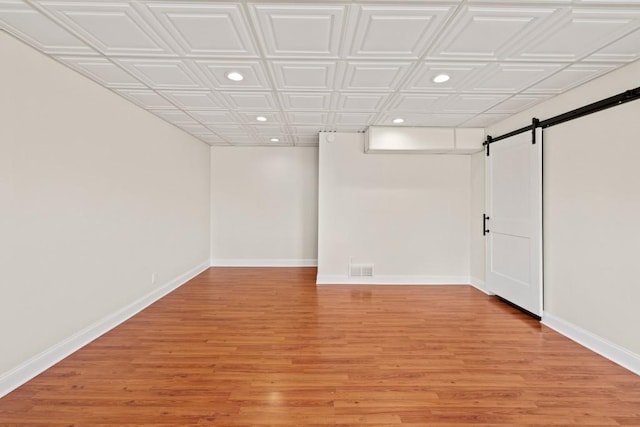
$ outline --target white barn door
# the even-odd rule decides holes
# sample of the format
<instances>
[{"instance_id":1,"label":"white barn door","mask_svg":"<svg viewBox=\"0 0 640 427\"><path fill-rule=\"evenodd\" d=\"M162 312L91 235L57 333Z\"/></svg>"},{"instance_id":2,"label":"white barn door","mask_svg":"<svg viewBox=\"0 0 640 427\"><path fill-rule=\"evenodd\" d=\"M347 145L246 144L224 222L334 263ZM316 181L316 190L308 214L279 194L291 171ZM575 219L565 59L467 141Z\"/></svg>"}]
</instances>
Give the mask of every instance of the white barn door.
<instances>
[{"instance_id":1,"label":"white barn door","mask_svg":"<svg viewBox=\"0 0 640 427\"><path fill-rule=\"evenodd\" d=\"M532 144L532 132L526 132L491 144L487 164L487 214L486 225L487 261L486 286L492 292L510 302L538 316L542 316L543 295L542 288L542 128L535 128L536 143Z\"/></svg>"}]
</instances>

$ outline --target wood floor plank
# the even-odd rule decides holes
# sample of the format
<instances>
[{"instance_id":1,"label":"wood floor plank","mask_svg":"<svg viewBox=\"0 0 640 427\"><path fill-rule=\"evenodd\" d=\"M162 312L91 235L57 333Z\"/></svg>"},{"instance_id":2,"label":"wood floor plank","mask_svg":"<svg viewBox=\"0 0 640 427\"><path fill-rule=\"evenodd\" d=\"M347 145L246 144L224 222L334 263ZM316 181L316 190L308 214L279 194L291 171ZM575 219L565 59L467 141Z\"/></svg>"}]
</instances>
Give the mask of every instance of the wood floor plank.
<instances>
[{"instance_id":1,"label":"wood floor plank","mask_svg":"<svg viewBox=\"0 0 640 427\"><path fill-rule=\"evenodd\" d=\"M569 340L496 299L467 286L315 286L315 268L212 268L7 396L0 400L0 426L9 426L289 426L414 426L446 427L479 426L640 426L640 378Z\"/></svg>"}]
</instances>

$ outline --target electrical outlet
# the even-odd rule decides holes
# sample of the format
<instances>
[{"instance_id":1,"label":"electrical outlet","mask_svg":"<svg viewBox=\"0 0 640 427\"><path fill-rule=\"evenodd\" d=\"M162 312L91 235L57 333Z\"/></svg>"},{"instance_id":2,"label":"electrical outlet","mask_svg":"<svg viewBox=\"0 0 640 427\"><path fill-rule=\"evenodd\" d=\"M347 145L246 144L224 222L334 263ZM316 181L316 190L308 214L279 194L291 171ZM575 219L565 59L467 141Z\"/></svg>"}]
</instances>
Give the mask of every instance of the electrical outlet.
<instances>
[{"instance_id":1,"label":"electrical outlet","mask_svg":"<svg viewBox=\"0 0 640 427\"><path fill-rule=\"evenodd\" d=\"M152 273L151 276L151 284L155 284L156 280L156 273Z\"/></svg>"}]
</instances>

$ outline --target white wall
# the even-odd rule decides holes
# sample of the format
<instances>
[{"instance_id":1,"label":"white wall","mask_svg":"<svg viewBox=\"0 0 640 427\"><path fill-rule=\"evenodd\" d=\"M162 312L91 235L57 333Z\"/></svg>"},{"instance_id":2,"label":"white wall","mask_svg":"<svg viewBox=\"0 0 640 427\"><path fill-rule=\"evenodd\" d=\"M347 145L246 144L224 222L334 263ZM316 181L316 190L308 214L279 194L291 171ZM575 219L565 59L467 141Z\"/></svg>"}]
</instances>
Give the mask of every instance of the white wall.
<instances>
[{"instance_id":1,"label":"white wall","mask_svg":"<svg viewBox=\"0 0 640 427\"><path fill-rule=\"evenodd\" d=\"M0 223L0 396L7 373L32 357L106 318L184 274L202 267L209 255L209 147L94 83L5 34L0 32ZM152 273L156 274L156 284L151 283Z\"/></svg>"},{"instance_id":2,"label":"white wall","mask_svg":"<svg viewBox=\"0 0 640 427\"><path fill-rule=\"evenodd\" d=\"M545 241L545 311L555 315L620 345L640 355L640 277L638 273L638 259L640 255L640 171L638 164L640 149L637 138L640 133L640 100L598 113L596 115L553 127L545 131L545 203L544 207Z\"/></svg>"},{"instance_id":3,"label":"white wall","mask_svg":"<svg viewBox=\"0 0 640 427\"><path fill-rule=\"evenodd\" d=\"M484 289L485 273L485 248L486 242L482 232L483 223L482 216L485 212L485 162L486 156L484 151L471 155L470 159L471 165L471 169L470 173L471 177L470 214L471 227L470 228L470 278L473 284L478 287Z\"/></svg>"},{"instance_id":4,"label":"white wall","mask_svg":"<svg viewBox=\"0 0 640 427\"><path fill-rule=\"evenodd\" d=\"M406 283L469 283L470 177L470 156L461 155L364 154L364 135L355 133L334 133L335 141L329 143L326 139L327 134L320 134L318 282L349 282L348 267L351 259L354 263L374 263L375 282Z\"/></svg>"},{"instance_id":5,"label":"white wall","mask_svg":"<svg viewBox=\"0 0 640 427\"><path fill-rule=\"evenodd\" d=\"M640 313L638 306L640 291L637 265L640 252L640 229L638 222L640 207L640 170L639 166L640 100L623 105L544 130L544 293L545 317L550 324L603 348L602 339L611 343L610 350L618 346L635 354L635 365L640 373ZM630 65L546 102L490 128L487 133L495 135L529 124L532 116L544 119L635 87L640 85L640 61ZM623 351L616 354L626 357Z\"/></svg>"},{"instance_id":6,"label":"white wall","mask_svg":"<svg viewBox=\"0 0 640 427\"><path fill-rule=\"evenodd\" d=\"M211 198L212 208L211 234L212 262L216 265L315 265L317 256L317 227L318 147L211 147Z\"/></svg>"}]
</instances>

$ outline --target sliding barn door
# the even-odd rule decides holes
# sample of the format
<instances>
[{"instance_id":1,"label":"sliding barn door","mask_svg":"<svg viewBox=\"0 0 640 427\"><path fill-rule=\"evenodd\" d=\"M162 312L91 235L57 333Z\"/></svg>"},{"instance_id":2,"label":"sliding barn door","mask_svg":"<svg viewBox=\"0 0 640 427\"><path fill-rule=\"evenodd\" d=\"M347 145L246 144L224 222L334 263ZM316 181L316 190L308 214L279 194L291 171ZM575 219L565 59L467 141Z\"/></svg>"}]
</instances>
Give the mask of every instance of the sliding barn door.
<instances>
[{"instance_id":1,"label":"sliding barn door","mask_svg":"<svg viewBox=\"0 0 640 427\"><path fill-rule=\"evenodd\" d=\"M535 128L535 144L532 143L532 132L526 132L491 144L487 164L487 211L486 215L487 263L486 285L490 291L516 305L538 316L542 315L543 296L542 291L542 128Z\"/></svg>"}]
</instances>

